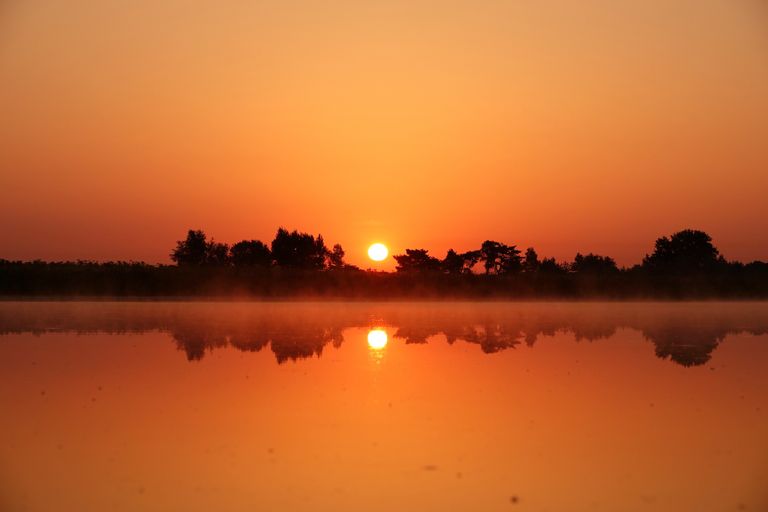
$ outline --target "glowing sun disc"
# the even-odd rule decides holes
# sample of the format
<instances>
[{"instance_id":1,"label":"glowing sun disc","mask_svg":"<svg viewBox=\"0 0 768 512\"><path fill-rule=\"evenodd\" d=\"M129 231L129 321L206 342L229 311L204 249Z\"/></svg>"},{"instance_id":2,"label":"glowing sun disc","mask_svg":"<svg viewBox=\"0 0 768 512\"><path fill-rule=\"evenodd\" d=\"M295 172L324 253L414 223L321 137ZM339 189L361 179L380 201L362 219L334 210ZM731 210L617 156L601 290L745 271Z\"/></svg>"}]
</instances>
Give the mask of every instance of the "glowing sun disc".
<instances>
[{"instance_id":1,"label":"glowing sun disc","mask_svg":"<svg viewBox=\"0 0 768 512\"><path fill-rule=\"evenodd\" d=\"M386 347L388 341L388 337L386 331L382 329L373 329L368 332L367 340L369 347L376 350L380 350Z\"/></svg>"},{"instance_id":2,"label":"glowing sun disc","mask_svg":"<svg viewBox=\"0 0 768 512\"><path fill-rule=\"evenodd\" d=\"M387 248L384 244L380 243L373 243L368 249L368 255L371 260L379 262L385 260L387 257L389 252Z\"/></svg>"}]
</instances>

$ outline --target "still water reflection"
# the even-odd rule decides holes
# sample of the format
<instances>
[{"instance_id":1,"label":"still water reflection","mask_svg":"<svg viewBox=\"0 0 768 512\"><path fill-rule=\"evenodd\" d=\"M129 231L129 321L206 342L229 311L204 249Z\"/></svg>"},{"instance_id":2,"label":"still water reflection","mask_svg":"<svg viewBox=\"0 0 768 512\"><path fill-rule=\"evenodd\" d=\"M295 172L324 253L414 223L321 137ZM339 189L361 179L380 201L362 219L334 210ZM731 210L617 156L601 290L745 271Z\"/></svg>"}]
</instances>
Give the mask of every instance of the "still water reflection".
<instances>
[{"instance_id":1,"label":"still water reflection","mask_svg":"<svg viewBox=\"0 0 768 512\"><path fill-rule=\"evenodd\" d=\"M367 335L367 339L369 347L374 350L381 350L385 348L388 342L388 337L387 333L384 329L376 327L369 330Z\"/></svg>"},{"instance_id":2,"label":"still water reflection","mask_svg":"<svg viewBox=\"0 0 768 512\"><path fill-rule=\"evenodd\" d=\"M768 303L414 303L106 303L0 303L0 415L0 510L751 510L768 510Z\"/></svg>"}]
</instances>

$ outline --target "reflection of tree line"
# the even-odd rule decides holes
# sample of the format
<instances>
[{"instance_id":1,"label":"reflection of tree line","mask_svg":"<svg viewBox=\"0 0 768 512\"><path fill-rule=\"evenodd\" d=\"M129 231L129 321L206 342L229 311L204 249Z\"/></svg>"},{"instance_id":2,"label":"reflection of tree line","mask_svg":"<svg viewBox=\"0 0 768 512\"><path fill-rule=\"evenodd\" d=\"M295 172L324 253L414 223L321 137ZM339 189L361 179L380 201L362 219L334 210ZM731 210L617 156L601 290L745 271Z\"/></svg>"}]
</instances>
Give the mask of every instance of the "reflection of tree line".
<instances>
[{"instance_id":1,"label":"reflection of tree line","mask_svg":"<svg viewBox=\"0 0 768 512\"><path fill-rule=\"evenodd\" d=\"M237 326L224 326L214 327L199 323L195 325L173 325L169 330L179 349L184 351L189 361L202 359L207 352L216 348L230 346L242 351L257 352L269 346L279 364L290 360L294 361L321 355L325 346L329 343L338 348L343 341L342 326L294 325L289 326L265 322L259 326L248 329Z\"/></svg>"},{"instance_id":2,"label":"reflection of tree line","mask_svg":"<svg viewBox=\"0 0 768 512\"><path fill-rule=\"evenodd\" d=\"M444 334L449 344L459 341L476 344L486 353L493 353L523 344L532 348L541 335L553 335L558 332L570 332L579 340L593 341L613 337L619 327L633 327L641 331L644 337L655 345L655 354L660 358L669 359L685 367L702 365L710 360L712 352L727 335L742 332L747 332L755 335L768 333L768 328L754 329L738 329L732 330L725 327L706 327L678 325L667 325L643 327L605 324L591 329L582 330L567 324L531 330L517 324L487 323L480 325L470 325L436 329L414 329L410 327L399 327L394 337L404 338L406 343L427 343L427 339L435 335Z\"/></svg>"},{"instance_id":3,"label":"reflection of tree line","mask_svg":"<svg viewBox=\"0 0 768 512\"><path fill-rule=\"evenodd\" d=\"M146 303L109 303L97 304L75 303L0 303L0 334L28 332L36 333L65 332L87 333L104 332L115 334L155 331L168 332L190 360L200 360L212 349L227 347L254 352L270 347L278 363L321 355L326 345L340 346L343 342L343 330L347 328L365 328L375 325L393 327L395 337L408 344L425 342L437 335L444 335L450 345L459 341L478 345L484 353L494 353L521 345L534 346L540 336L550 336L560 332L571 333L578 342L611 338L619 328L633 328L654 344L656 355L685 366L702 365L709 360L713 351L728 334L745 332L757 335L768 333L768 306L757 304L637 304L633 305L611 304L418 304L407 305L354 303L350 304Z\"/></svg>"}]
</instances>

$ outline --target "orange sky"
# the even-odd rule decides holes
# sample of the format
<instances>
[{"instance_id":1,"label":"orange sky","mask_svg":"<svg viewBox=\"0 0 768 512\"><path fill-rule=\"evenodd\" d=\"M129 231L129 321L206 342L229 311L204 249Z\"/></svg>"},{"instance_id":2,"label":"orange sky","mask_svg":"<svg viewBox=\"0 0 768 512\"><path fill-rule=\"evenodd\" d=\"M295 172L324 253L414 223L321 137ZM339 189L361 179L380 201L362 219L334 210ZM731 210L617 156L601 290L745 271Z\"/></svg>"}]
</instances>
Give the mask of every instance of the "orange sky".
<instances>
[{"instance_id":1,"label":"orange sky","mask_svg":"<svg viewBox=\"0 0 768 512\"><path fill-rule=\"evenodd\" d=\"M12 0L0 4L0 258L135 259L166 263L169 250L188 227L202 228L223 242L255 237L270 241L278 225L322 233L329 243L341 242L351 262L368 266L364 251L371 241L384 241L396 253L407 247L424 247L441 257L448 247L469 250L488 238L537 248L541 255L570 259L577 250L611 254L622 264L637 263L656 237L687 226L709 231L727 258L768 259L768 6L759 0L544 1L336 1L192 2L179 0L119 2L24 2Z\"/></svg>"}]
</instances>

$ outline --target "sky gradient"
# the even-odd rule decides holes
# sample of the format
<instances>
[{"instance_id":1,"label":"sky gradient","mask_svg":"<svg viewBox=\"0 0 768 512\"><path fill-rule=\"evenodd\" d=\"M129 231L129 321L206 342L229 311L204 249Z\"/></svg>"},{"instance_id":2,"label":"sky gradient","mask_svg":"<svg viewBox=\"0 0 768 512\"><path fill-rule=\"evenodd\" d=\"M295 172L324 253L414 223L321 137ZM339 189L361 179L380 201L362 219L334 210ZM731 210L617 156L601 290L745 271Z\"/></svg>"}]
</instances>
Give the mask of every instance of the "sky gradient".
<instances>
[{"instance_id":1,"label":"sky gradient","mask_svg":"<svg viewBox=\"0 0 768 512\"><path fill-rule=\"evenodd\" d=\"M177 0L120 2L52 1L24 2L12 0L0 6L0 258L170 261L167 253L188 228L200 228L224 243L253 238L271 241L278 225L323 234L328 244L342 243L351 263L368 266L367 245L381 240L395 253L420 246L441 257L449 247L468 251L487 238L537 249L540 255L570 260L577 251L613 255L621 265L638 263L657 237L687 227L707 230L726 257L741 260L768 259L768 6L761 0L529 1L335 1L192 2Z\"/></svg>"}]
</instances>

